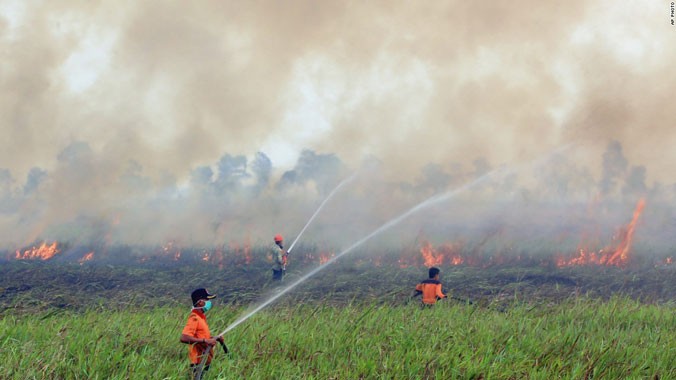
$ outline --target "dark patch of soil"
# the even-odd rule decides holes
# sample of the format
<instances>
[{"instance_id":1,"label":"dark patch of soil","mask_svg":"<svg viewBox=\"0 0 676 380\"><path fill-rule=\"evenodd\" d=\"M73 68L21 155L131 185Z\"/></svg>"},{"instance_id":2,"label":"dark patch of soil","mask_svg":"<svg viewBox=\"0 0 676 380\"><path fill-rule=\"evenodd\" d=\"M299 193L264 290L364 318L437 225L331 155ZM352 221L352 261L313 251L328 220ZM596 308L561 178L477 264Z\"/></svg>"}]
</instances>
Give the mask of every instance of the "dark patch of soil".
<instances>
[{"instance_id":1,"label":"dark patch of soil","mask_svg":"<svg viewBox=\"0 0 676 380\"><path fill-rule=\"evenodd\" d=\"M247 305L258 301L276 288L287 286L310 271L317 264L298 267L290 265L283 283L272 282L270 269L266 263L234 265L221 269L209 263L198 263L118 265L89 263L85 266L72 263L10 261L0 264L0 312L31 312L55 308L74 309L97 307L104 309L117 309L189 304L189 293L197 287L205 287L219 295L218 302L235 305ZM528 302L555 302L581 295L607 299L615 295L623 295L648 303L662 303L676 300L676 267L651 267L630 269L595 267L550 268L534 265L530 266L495 266L487 268L461 267L441 267L443 288L456 301L471 301L484 305L505 305L515 301ZM331 264L316 275L309 278L279 300L277 304L319 303L344 304L358 302L376 302L399 304L419 301L411 298L416 283L426 278L427 268L421 267L372 266L345 260Z\"/></svg>"}]
</instances>

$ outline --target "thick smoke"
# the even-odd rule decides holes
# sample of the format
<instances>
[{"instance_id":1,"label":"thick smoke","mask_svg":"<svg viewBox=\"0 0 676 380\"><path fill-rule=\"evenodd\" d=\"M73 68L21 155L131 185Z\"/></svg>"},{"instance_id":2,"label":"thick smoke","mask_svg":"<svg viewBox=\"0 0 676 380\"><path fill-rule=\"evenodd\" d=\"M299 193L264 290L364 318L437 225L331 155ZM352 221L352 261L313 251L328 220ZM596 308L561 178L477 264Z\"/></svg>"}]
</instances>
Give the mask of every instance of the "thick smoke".
<instances>
[{"instance_id":1,"label":"thick smoke","mask_svg":"<svg viewBox=\"0 0 676 380\"><path fill-rule=\"evenodd\" d=\"M44 239L150 245L174 239L183 244L218 245L229 239L266 239L274 233L298 231L321 200L352 171L367 172L326 210L326 218L316 224L314 235L333 243L356 237L426 197L458 187L492 172L500 172L500 179L480 184L439 210L415 218L399 227L394 240L411 241L424 228L440 236L524 240L537 224L543 242L565 230L572 237L591 220L600 219L605 231L625 222L638 198L647 197L645 222L666 244L674 238L648 223L673 225L672 204L676 191L672 88L676 88L674 35L664 21L667 12L658 4L618 4L600 0L551 4L534 0L507 4L445 1L423 6L416 4L321 2L147 2L129 4L66 2L39 4L11 1L0 5L0 130L0 246L17 247ZM575 149L552 153L568 143ZM545 165L532 163L547 156Z\"/></svg>"}]
</instances>

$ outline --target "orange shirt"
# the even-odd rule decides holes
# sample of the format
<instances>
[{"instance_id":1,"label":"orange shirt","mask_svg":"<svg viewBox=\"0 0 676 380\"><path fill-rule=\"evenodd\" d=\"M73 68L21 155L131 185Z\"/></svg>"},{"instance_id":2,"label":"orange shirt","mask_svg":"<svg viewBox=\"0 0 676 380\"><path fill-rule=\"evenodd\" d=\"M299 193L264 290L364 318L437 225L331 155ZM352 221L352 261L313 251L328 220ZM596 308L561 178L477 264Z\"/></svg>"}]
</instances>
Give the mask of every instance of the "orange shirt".
<instances>
[{"instance_id":1,"label":"orange shirt","mask_svg":"<svg viewBox=\"0 0 676 380\"><path fill-rule=\"evenodd\" d=\"M431 305L435 304L438 298L443 298L447 297L442 293L442 287L441 283L437 280L432 279L428 279L423 281L416 286L416 291L421 292L422 294L422 302L425 304Z\"/></svg>"},{"instance_id":2,"label":"orange shirt","mask_svg":"<svg viewBox=\"0 0 676 380\"><path fill-rule=\"evenodd\" d=\"M190 336L199 339L207 339L212 337L207 323L205 314L200 309L193 309L189 316L187 323L183 330L182 334ZM200 363L202 354L209 345L203 343L189 344L189 358L192 364L196 364ZM212 347L209 353L209 357L206 364L210 364L214 351Z\"/></svg>"}]
</instances>

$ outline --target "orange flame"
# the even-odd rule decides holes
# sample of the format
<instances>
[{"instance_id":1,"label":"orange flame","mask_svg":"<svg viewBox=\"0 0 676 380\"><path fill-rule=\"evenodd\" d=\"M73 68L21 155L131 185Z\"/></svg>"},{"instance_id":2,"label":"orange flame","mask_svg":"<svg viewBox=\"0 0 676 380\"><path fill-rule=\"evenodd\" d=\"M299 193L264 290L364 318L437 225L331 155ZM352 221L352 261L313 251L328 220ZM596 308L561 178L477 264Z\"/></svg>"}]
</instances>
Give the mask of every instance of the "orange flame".
<instances>
[{"instance_id":1,"label":"orange flame","mask_svg":"<svg viewBox=\"0 0 676 380\"><path fill-rule=\"evenodd\" d=\"M608 265L617 265L626 264L633 239L635 229L638 219L642 212L645 205L644 199L640 199L634 212L632 220L626 230L621 230L621 240L615 251L608 260Z\"/></svg>"},{"instance_id":2,"label":"orange flame","mask_svg":"<svg viewBox=\"0 0 676 380\"><path fill-rule=\"evenodd\" d=\"M86 254L79 260L78 261L80 264L81 266L84 262L92 260L94 256L94 252L93 251Z\"/></svg>"},{"instance_id":3,"label":"orange flame","mask_svg":"<svg viewBox=\"0 0 676 380\"><path fill-rule=\"evenodd\" d=\"M57 242L55 242L50 245L44 242L38 247L33 247L22 252L17 249L15 257L18 260L34 260L32 259L48 260L52 258L57 254L60 253Z\"/></svg>"},{"instance_id":4,"label":"orange flame","mask_svg":"<svg viewBox=\"0 0 676 380\"><path fill-rule=\"evenodd\" d=\"M241 255L244 260L244 264L248 265L250 264L252 260L250 244L249 245L249 240L248 237L241 247L236 243L231 243L230 246L231 250L235 253L241 253Z\"/></svg>"},{"instance_id":5,"label":"orange flame","mask_svg":"<svg viewBox=\"0 0 676 380\"><path fill-rule=\"evenodd\" d=\"M322 265L329 261L334 255L334 253L320 253L319 257L319 261L320 265Z\"/></svg>"},{"instance_id":6,"label":"orange flame","mask_svg":"<svg viewBox=\"0 0 676 380\"><path fill-rule=\"evenodd\" d=\"M421 247L420 251L424 259L424 265L428 267L436 266L442 264L443 262L444 255L435 251L430 242L424 242Z\"/></svg>"},{"instance_id":7,"label":"orange flame","mask_svg":"<svg viewBox=\"0 0 676 380\"><path fill-rule=\"evenodd\" d=\"M440 246L435 250L430 242L424 241L420 249L420 252L424 260L424 265L428 267L442 265L445 259L448 263L448 265L452 265L456 266L465 263L465 258L457 252L460 248L452 243L448 243Z\"/></svg>"},{"instance_id":8,"label":"orange flame","mask_svg":"<svg viewBox=\"0 0 676 380\"><path fill-rule=\"evenodd\" d=\"M416 265L413 261L411 257L406 253L408 252L402 252L398 260L398 265L401 269L405 269L411 266L415 266Z\"/></svg>"},{"instance_id":9,"label":"orange flame","mask_svg":"<svg viewBox=\"0 0 676 380\"><path fill-rule=\"evenodd\" d=\"M597 252L588 252L585 248L580 248L578 256L570 259L560 258L557 261L557 266L561 267L565 266L582 265L593 265L616 266L620 267L628 265L629 259L629 254L633 240L636 226L638 219L644 209L645 203L645 199L639 199L631 221L626 227L620 229L619 232L613 240L620 240L615 247L610 246Z\"/></svg>"},{"instance_id":10,"label":"orange flame","mask_svg":"<svg viewBox=\"0 0 676 380\"><path fill-rule=\"evenodd\" d=\"M165 244L162 248L163 255L167 256L171 256L173 261L179 261L181 257L181 250L179 246L173 241L169 241L169 242Z\"/></svg>"},{"instance_id":11,"label":"orange flame","mask_svg":"<svg viewBox=\"0 0 676 380\"><path fill-rule=\"evenodd\" d=\"M245 264L248 265L251 263L252 259L251 253L251 249L247 242L244 249L245 260Z\"/></svg>"},{"instance_id":12,"label":"orange flame","mask_svg":"<svg viewBox=\"0 0 676 380\"><path fill-rule=\"evenodd\" d=\"M382 260L383 260L382 256L376 256L372 261L373 265L377 267L381 267L382 265Z\"/></svg>"}]
</instances>

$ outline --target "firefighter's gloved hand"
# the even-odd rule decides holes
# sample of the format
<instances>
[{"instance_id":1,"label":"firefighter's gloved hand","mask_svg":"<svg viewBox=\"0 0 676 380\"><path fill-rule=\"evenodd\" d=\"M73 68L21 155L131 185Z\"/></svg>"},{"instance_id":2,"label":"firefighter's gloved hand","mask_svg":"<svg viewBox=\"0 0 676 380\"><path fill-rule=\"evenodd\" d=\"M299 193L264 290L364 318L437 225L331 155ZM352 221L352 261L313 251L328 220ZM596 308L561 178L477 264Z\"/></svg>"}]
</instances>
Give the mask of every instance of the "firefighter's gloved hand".
<instances>
[{"instance_id":1,"label":"firefighter's gloved hand","mask_svg":"<svg viewBox=\"0 0 676 380\"><path fill-rule=\"evenodd\" d=\"M217 339L213 338L206 338L208 339L203 339L203 344L210 345L208 346L213 346L217 344Z\"/></svg>"}]
</instances>

